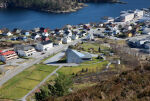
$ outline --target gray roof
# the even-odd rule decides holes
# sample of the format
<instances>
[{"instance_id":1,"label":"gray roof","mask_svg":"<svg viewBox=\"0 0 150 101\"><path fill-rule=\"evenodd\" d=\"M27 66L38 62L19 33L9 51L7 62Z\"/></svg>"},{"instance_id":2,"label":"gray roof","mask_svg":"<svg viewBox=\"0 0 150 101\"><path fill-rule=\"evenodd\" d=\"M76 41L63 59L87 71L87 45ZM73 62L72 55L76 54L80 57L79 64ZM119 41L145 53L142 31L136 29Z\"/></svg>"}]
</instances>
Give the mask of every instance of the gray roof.
<instances>
[{"instance_id":1,"label":"gray roof","mask_svg":"<svg viewBox=\"0 0 150 101\"><path fill-rule=\"evenodd\" d=\"M14 47L15 51L21 50L26 51L33 49L33 47L28 45L17 45Z\"/></svg>"},{"instance_id":2,"label":"gray roof","mask_svg":"<svg viewBox=\"0 0 150 101\"><path fill-rule=\"evenodd\" d=\"M91 54L87 53L82 53L75 50L72 50L72 52L73 52L81 58L92 58Z\"/></svg>"},{"instance_id":3,"label":"gray roof","mask_svg":"<svg viewBox=\"0 0 150 101\"><path fill-rule=\"evenodd\" d=\"M52 41L45 41L40 44L45 45L52 43Z\"/></svg>"}]
</instances>

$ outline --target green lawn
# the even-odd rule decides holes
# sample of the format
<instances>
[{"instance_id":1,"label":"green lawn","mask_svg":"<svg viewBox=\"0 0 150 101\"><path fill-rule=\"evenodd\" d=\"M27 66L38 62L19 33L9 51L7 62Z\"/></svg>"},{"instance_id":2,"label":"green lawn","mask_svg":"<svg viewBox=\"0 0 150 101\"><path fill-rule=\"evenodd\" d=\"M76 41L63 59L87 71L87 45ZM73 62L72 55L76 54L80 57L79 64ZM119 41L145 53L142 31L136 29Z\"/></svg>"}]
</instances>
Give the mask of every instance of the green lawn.
<instances>
[{"instance_id":1,"label":"green lawn","mask_svg":"<svg viewBox=\"0 0 150 101\"><path fill-rule=\"evenodd\" d=\"M99 60L93 60L95 61L90 61L83 63L78 66L70 67L64 67L59 70L58 69L58 73L62 73L67 75L71 75L72 73L76 73L74 74L79 73L81 73L79 72L83 69L88 69L88 72L96 72L98 68L98 70L100 70L104 69L108 63L108 61L104 61L99 63L100 62L96 62Z\"/></svg>"},{"instance_id":2,"label":"green lawn","mask_svg":"<svg viewBox=\"0 0 150 101\"><path fill-rule=\"evenodd\" d=\"M0 61L0 65L3 65L5 63L1 62Z\"/></svg>"},{"instance_id":3,"label":"green lawn","mask_svg":"<svg viewBox=\"0 0 150 101\"><path fill-rule=\"evenodd\" d=\"M84 51L92 53L98 53L98 51L99 47L100 47L102 51L106 51L110 49L109 48L101 44L97 43L92 43L86 42L88 43L78 44L77 47L74 48L81 51ZM92 52L88 49L94 49L94 51ZM81 46L84 50L80 50ZM80 48L79 49L79 47L80 47Z\"/></svg>"},{"instance_id":4,"label":"green lawn","mask_svg":"<svg viewBox=\"0 0 150 101\"><path fill-rule=\"evenodd\" d=\"M55 69L58 67L44 65L40 64L37 65L35 65L31 67L30 68L25 70L19 74L14 77L3 85L0 89L0 98L3 99L19 99L29 92L31 90L37 85L49 74Z\"/></svg>"}]
</instances>

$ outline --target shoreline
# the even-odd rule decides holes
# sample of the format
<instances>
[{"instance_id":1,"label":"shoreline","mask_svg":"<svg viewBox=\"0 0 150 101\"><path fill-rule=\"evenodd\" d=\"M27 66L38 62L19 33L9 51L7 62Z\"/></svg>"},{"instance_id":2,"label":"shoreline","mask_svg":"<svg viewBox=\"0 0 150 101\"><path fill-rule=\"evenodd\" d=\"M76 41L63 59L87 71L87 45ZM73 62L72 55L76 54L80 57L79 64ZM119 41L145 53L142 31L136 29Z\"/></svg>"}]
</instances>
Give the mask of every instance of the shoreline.
<instances>
[{"instance_id":1,"label":"shoreline","mask_svg":"<svg viewBox=\"0 0 150 101\"><path fill-rule=\"evenodd\" d=\"M47 9L43 9L28 7L12 7L15 8L21 8L35 10L49 13L57 13L55 14L68 13L75 12L83 8L83 7L87 7L88 5L85 3L78 3L78 7L77 5L74 9L73 7L67 10L55 10L49 9L45 10ZM10 8L7 3L0 3L0 9L3 9ZM127 3L119 0L119 1L105 2L106 3L116 3L123 4L127 4ZM102 2L97 2L100 3Z\"/></svg>"},{"instance_id":2,"label":"shoreline","mask_svg":"<svg viewBox=\"0 0 150 101\"><path fill-rule=\"evenodd\" d=\"M44 10L39 10L41 11L49 13L57 13L55 14L68 13L75 12L83 8L84 7L85 7L89 6L83 3L79 3L79 4L80 5L75 8L71 8L68 10L60 11L46 10L42 9Z\"/></svg>"}]
</instances>

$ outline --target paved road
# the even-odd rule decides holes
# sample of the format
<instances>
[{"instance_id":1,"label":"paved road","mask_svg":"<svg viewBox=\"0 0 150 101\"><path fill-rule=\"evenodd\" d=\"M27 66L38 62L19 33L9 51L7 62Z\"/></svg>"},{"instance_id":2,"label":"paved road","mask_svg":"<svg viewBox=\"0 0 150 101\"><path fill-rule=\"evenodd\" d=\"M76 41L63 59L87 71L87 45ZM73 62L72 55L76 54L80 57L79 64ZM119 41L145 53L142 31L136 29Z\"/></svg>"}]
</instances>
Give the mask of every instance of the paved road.
<instances>
[{"instance_id":1,"label":"paved road","mask_svg":"<svg viewBox=\"0 0 150 101\"><path fill-rule=\"evenodd\" d=\"M50 58L45 61L44 60L44 64L50 64L55 63L61 59L65 54L65 52L61 52L57 54L51 58Z\"/></svg>"},{"instance_id":2,"label":"paved road","mask_svg":"<svg viewBox=\"0 0 150 101\"><path fill-rule=\"evenodd\" d=\"M52 76L52 75L56 74L57 71L61 68L63 67L61 66L60 66L50 74L41 82L39 83L41 84L39 84L32 90L21 99L21 101L26 101L26 98L31 94L42 85L46 82L46 80Z\"/></svg>"},{"instance_id":3,"label":"paved road","mask_svg":"<svg viewBox=\"0 0 150 101\"><path fill-rule=\"evenodd\" d=\"M21 66L17 66L19 67L11 71L11 73L5 75L1 78L0 79L0 86L1 86L16 75L23 71L24 70L32 66L32 65L40 63L40 61L49 56L64 50L65 49L70 45L74 45L80 41L81 41L81 39L77 39L79 40L76 40L70 43L63 45L65 44L55 47L47 52L46 54L42 55L38 58L35 59L35 60L25 63L19 65Z\"/></svg>"}]
</instances>

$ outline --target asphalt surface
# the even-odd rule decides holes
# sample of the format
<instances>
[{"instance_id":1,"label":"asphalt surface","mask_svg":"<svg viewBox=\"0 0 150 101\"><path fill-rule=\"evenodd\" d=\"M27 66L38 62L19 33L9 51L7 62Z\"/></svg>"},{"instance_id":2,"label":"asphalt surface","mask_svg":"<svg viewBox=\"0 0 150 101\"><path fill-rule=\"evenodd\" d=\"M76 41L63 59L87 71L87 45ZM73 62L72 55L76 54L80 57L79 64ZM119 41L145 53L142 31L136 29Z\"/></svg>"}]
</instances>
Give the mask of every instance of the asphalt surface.
<instances>
[{"instance_id":1,"label":"asphalt surface","mask_svg":"<svg viewBox=\"0 0 150 101\"><path fill-rule=\"evenodd\" d=\"M45 61L44 60L44 64L50 64L55 63L61 59L65 54L65 52L61 52L57 54L51 58L50 58Z\"/></svg>"}]
</instances>

